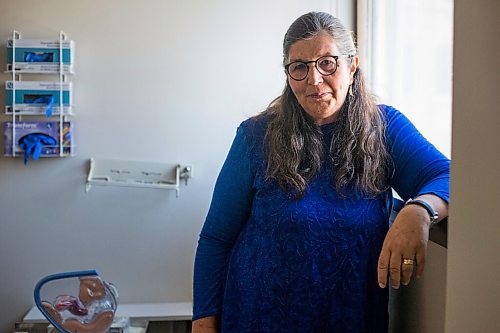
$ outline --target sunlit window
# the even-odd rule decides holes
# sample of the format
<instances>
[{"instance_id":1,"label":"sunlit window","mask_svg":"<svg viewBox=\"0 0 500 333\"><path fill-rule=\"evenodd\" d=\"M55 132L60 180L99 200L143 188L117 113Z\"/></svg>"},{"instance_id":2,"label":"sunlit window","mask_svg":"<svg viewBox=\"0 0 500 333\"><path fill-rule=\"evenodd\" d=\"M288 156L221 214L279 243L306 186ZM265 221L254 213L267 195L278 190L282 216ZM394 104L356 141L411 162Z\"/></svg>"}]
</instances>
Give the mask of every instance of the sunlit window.
<instances>
[{"instance_id":1,"label":"sunlit window","mask_svg":"<svg viewBox=\"0 0 500 333\"><path fill-rule=\"evenodd\" d=\"M366 12L369 17L366 35L369 43L368 75L370 84L380 103L392 105L404 113L437 148L449 157L451 149L452 72L453 12L453 0L364 0L363 5L369 4L370 8Z\"/></svg>"}]
</instances>

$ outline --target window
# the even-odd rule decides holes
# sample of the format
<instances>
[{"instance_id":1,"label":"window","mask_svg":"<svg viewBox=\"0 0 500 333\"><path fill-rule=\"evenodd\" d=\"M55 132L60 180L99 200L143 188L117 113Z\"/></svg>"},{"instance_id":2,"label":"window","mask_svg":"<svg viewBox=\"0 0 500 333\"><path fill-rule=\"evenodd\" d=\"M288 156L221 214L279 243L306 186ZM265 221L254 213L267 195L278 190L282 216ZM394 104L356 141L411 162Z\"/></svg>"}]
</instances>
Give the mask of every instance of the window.
<instances>
[{"instance_id":1,"label":"window","mask_svg":"<svg viewBox=\"0 0 500 333\"><path fill-rule=\"evenodd\" d=\"M392 105L405 114L416 126L422 134L442 152L449 157L451 152L452 69L453 15L453 0L359 0L358 5L358 41L361 57L361 65L365 70L369 84L379 103Z\"/></svg>"}]
</instances>

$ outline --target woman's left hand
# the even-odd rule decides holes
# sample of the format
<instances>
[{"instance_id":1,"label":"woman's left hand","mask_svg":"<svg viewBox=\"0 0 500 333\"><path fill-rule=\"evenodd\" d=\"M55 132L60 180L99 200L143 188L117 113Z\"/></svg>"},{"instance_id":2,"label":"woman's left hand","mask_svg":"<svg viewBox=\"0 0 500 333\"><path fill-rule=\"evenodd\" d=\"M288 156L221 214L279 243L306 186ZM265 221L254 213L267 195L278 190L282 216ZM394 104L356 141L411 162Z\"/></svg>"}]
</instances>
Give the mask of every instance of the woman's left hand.
<instances>
[{"instance_id":1,"label":"woman's left hand","mask_svg":"<svg viewBox=\"0 0 500 333\"><path fill-rule=\"evenodd\" d=\"M422 207L415 205L407 205L402 208L388 232L384 241L378 263L378 281L381 288L385 288L389 276L392 288L398 289L401 284L408 285L415 269L417 279L421 276L423 272L426 258L426 253L430 224L430 218L428 212Z\"/></svg>"}]
</instances>

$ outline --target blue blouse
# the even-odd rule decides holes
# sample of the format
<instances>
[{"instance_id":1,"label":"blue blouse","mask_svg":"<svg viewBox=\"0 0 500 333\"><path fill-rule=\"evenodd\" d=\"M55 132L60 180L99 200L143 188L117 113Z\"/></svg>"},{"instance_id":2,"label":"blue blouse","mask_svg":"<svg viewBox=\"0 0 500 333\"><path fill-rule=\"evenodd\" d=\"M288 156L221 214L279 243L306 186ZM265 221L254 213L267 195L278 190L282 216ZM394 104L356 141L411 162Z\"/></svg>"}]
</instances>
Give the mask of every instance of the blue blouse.
<instances>
[{"instance_id":1,"label":"blue blouse","mask_svg":"<svg viewBox=\"0 0 500 333\"><path fill-rule=\"evenodd\" d=\"M217 180L210 208L200 235L194 269L194 299L193 320L212 315L221 316L221 332L256 333L263 332L315 332L387 332L388 320L388 290L379 288L377 278L377 262L386 233L392 204L392 194L390 190L369 199L357 193L345 198L339 196L332 181L331 163L324 162L319 173L308 184L305 195L299 200L293 199L290 194L282 191L276 183L265 179L264 137L268 123L267 118L245 120L240 126L228 155ZM380 105L387 123L386 142L394 164L391 185L403 199L431 193L449 201L449 160L424 138L404 115L392 107ZM321 126L326 155L336 128L334 123Z\"/></svg>"}]
</instances>

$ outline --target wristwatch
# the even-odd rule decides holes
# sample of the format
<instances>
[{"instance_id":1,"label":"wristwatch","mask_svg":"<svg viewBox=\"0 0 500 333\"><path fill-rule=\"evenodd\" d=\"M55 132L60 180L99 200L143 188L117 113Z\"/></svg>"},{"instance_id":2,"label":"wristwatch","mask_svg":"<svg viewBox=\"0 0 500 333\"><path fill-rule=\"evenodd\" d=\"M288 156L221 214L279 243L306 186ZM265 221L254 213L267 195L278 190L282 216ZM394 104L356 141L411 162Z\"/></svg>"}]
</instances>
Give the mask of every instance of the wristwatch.
<instances>
[{"instance_id":1,"label":"wristwatch","mask_svg":"<svg viewBox=\"0 0 500 333\"><path fill-rule=\"evenodd\" d=\"M417 205L422 207L426 209L430 217L430 221L431 225L437 223L438 217L438 211L434 210L432 206L423 200L415 199L410 198L408 201L406 201L405 205Z\"/></svg>"}]
</instances>

